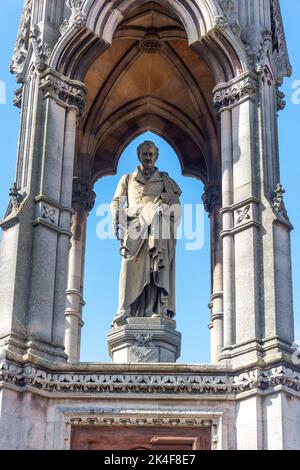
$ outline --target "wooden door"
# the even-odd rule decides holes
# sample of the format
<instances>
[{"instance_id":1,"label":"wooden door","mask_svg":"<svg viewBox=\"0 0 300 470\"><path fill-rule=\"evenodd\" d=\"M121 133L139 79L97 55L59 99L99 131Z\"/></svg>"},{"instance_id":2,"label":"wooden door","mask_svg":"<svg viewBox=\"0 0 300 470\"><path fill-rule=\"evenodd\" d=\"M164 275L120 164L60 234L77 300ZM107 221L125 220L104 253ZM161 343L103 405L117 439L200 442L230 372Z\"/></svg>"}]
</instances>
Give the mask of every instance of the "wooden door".
<instances>
[{"instance_id":1,"label":"wooden door","mask_svg":"<svg viewBox=\"0 0 300 470\"><path fill-rule=\"evenodd\" d=\"M211 449L211 428L191 428L179 427L175 428L159 427L130 427L114 426L110 427L90 426L72 426L71 443L71 449L76 450L179 450L184 450L188 451L197 450L207 450Z\"/></svg>"}]
</instances>

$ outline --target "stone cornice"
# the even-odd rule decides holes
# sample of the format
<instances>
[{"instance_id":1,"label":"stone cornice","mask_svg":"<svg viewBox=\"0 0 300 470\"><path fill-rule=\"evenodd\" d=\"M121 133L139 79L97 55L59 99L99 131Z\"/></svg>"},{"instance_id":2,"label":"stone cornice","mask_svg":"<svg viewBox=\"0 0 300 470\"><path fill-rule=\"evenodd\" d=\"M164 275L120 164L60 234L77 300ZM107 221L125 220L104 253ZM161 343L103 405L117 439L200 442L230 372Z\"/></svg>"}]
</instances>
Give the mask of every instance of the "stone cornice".
<instances>
[{"instance_id":1,"label":"stone cornice","mask_svg":"<svg viewBox=\"0 0 300 470\"><path fill-rule=\"evenodd\" d=\"M213 368L207 368L210 372L204 370L196 372L177 372L178 366L173 366L174 373L161 372L158 367L152 373L144 371L139 372L132 370L122 372L122 367L112 373L88 370L72 371L57 370L50 372L37 366L20 366L4 360L0 365L0 384L14 385L21 388L29 386L39 390L50 392L71 393L124 394L128 393L143 394L151 393L155 394L216 395L235 394L255 389L266 391L274 386L281 385L298 392L300 391L300 372L284 366L271 367L264 370L254 368L245 372L237 373L217 369L213 374Z\"/></svg>"},{"instance_id":2,"label":"stone cornice","mask_svg":"<svg viewBox=\"0 0 300 470\"><path fill-rule=\"evenodd\" d=\"M32 226L35 227L40 225L62 235L64 235L71 239L72 237L72 233L68 230L66 230L60 227L54 223L50 223L51 221L49 222L40 217L39 217L32 222Z\"/></svg>"},{"instance_id":3,"label":"stone cornice","mask_svg":"<svg viewBox=\"0 0 300 470\"><path fill-rule=\"evenodd\" d=\"M41 78L40 89L44 92L45 98L50 97L57 101L60 104L66 107L74 107L80 116L84 110L86 99L86 88L84 84L78 81L71 80L64 76L48 68L44 73L41 74Z\"/></svg>"},{"instance_id":4,"label":"stone cornice","mask_svg":"<svg viewBox=\"0 0 300 470\"><path fill-rule=\"evenodd\" d=\"M213 101L215 108L219 111L236 106L246 99L252 98L253 99L257 93L259 88L258 78L253 72L247 72L229 82L222 84L216 86L213 91Z\"/></svg>"}]
</instances>

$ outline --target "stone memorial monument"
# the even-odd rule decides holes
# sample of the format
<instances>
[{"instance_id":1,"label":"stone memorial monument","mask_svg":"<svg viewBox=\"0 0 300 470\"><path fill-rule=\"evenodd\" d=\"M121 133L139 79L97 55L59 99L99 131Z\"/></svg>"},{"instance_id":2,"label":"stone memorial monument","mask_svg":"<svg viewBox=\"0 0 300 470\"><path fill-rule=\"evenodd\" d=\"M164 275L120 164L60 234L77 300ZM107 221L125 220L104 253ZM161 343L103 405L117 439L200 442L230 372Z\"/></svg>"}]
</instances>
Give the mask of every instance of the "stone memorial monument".
<instances>
[{"instance_id":1,"label":"stone memorial monument","mask_svg":"<svg viewBox=\"0 0 300 470\"><path fill-rule=\"evenodd\" d=\"M180 353L181 336L175 329L175 264L176 229L181 217L180 201L181 189L165 172L160 172L155 165L160 152L153 142L146 141L138 147L138 156L140 164L133 174L123 176L118 185L111 207L116 235L121 242L120 253L123 258L119 289L119 310L113 321L113 328L109 336L109 353L115 362L175 362Z\"/></svg>"},{"instance_id":2,"label":"stone memorial monument","mask_svg":"<svg viewBox=\"0 0 300 470\"><path fill-rule=\"evenodd\" d=\"M295 345L291 264L290 221L281 184L277 121L278 110L285 108L280 86L291 71L279 0L25 0L11 65L18 84L14 103L20 108L20 127L16 172L6 213L0 223L3 232L0 247L0 449L80 449L131 450L280 449L300 449L300 360ZM175 324L175 263L176 227L180 220L180 188L166 173L156 168L157 150L149 141L138 148L140 163L134 174L122 176L111 206L122 259L118 312L111 312L112 328L109 334L110 362L80 363L81 333L85 318L84 305L86 234L88 216L95 202L94 185L98 180L117 173L119 159L128 144L147 131L163 136L176 152L184 175L202 181L205 191L203 198L210 222L210 275L209 312L198 307L199 315L207 316L211 341L211 364L201 364L197 344L192 364L174 363L180 354L181 339ZM193 328L187 311L177 313ZM106 267L100 263L94 275L106 274ZM100 190L96 198L104 203Z\"/></svg>"}]
</instances>

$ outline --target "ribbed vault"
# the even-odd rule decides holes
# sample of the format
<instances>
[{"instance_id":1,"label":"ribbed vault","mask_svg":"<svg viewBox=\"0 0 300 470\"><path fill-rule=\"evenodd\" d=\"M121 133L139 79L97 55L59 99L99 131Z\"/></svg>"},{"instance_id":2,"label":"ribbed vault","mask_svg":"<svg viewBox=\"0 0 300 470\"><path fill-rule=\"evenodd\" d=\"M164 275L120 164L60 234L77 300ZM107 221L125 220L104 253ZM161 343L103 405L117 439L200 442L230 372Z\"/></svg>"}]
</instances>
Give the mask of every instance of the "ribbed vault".
<instances>
[{"instance_id":1,"label":"ribbed vault","mask_svg":"<svg viewBox=\"0 0 300 470\"><path fill-rule=\"evenodd\" d=\"M204 40L201 46L210 58L207 62L199 53L190 47L191 38L177 10L166 7L169 2L157 0L149 2L132 2L133 6L139 4L138 8L122 10L122 15L114 23L115 27L110 46L101 50L97 49L97 40L91 43L89 33L77 54L69 48L69 53L73 53L73 60L64 61L65 71L61 66L58 71L67 73L74 78L83 78L76 75L75 70L84 70L83 80L87 86L88 92L86 111L78 132L77 151L75 174L94 181L103 176L116 173L120 155L128 143L145 131L151 131L166 139L176 151L184 174L197 177L206 183L220 178L220 167L216 116L212 106L212 90L216 83L215 71L220 67L222 51L213 41L207 47ZM99 17L89 16L88 23L99 35L104 34L99 28L100 18L104 11L98 10ZM223 76L234 75L232 62L223 60L224 65ZM199 24L205 24L204 20L198 19ZM110 17L107 24L114 25ZM211 67L212 62L218 65ZM105 10L105 16L110 14Z\"/></svg>"}]
</instances>

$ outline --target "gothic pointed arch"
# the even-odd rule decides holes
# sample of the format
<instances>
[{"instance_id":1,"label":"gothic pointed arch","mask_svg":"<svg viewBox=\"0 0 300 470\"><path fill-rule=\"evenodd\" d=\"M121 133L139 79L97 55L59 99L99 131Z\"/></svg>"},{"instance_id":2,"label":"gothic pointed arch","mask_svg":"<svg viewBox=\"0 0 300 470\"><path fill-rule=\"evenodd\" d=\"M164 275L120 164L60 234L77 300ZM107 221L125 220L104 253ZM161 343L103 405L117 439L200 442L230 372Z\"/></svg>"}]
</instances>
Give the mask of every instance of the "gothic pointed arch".
<instances>
[{"instance_id":1,"label":"gothic pointed arch","mask_svg":"<svg viewBox=\"0 0 300 470\"><path fill-rule=\"evenodd\" d=\"M189 46L207 60L213 72L216 83L227 82L247 69L247 57L239 36L235 34L229 26L227 18L218 0L180 0L175 2L171 0L157 0L153 2L146 0L114 0L110 2L100 2L93 0L88 0L84 2L76 2L69 0L68 4L72 12L65 31L53 51L50 62L51 67L70 77L82 80L93 60L111 46L114 35L118 27L131 12L148 4L156 4L170 11L182 25L187 37ZM215 52L212 58L211 52Z\"/></svg>"}]
</instances>

